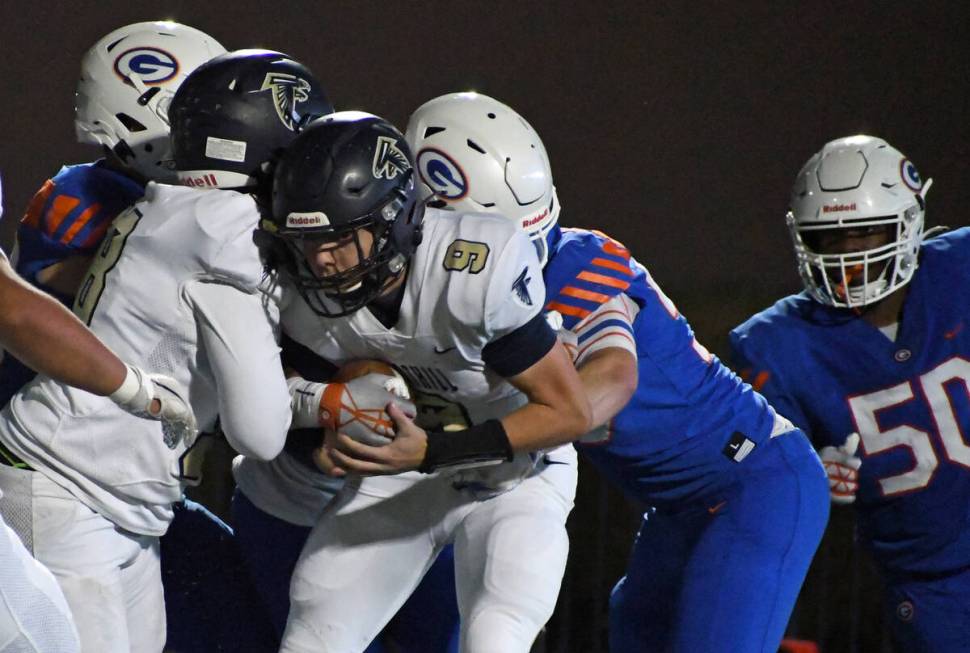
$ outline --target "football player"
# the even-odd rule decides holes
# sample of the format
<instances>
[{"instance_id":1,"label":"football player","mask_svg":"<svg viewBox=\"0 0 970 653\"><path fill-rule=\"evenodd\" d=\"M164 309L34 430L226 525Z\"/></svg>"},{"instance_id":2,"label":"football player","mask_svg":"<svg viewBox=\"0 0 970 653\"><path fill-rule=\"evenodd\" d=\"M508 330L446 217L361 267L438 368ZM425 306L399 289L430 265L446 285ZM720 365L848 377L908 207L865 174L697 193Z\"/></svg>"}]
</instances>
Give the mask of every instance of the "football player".
<instances>
[{"instance_id":1,"label":"football player","mask_svg":"<svg viewBox=\"0 0 970 653\"><path fill-rule=\"evenodd\" d=\"M167 21L134 23L114 30L95 43L82 58L75 114L75 128L79 142L98 146L105 156L91 163L66 166L37 192L18 228L17 269L31 284L50 292L69 306L113 218L143 195L147 180L169 183L177 182L169 139L168 110L176 89L195 68L226 50L212 37L189 26ZM269 632L259 613L246 614L246 597L254 596L244 574L232 573L242 566L229 527L196 502L186 500L177 504L172 524L161 541L162 571L169 619L168 646L182 653L211 651L219 641L230 647L232 642L259 639L254 629ZM0 367L0 406L4 403L33 376L34 372L9 355ZM223 562L218 566L204 561L216 558ZM190 546L195 555L183 553Z\"/></svg>"},{"instance_id":2,"label":"football player","mask_svg":"<svg viewBox=\"0 0 970 653\"><path fill-rule=\"evenodd\" d=\"M276 308L263 289L263 264L252 238L260 215L252 194L275 154L288 143L302 120L331 111L319 85L306 68L282 54L263 50L248 50L222 55L197 68L179 88L169 107L177 177L190 188L149 183L144 198L115 218L78 293L74 309L108 345L132 359L167 372L189 388L189 402L203 430L212 430L218 415L223 432L236 450L261 459L273 458L282 448L290 421L289 395L280 365L274 329ZM56 575L71 607L84 649L96 651L161 651L166 639L158 556L158 536L164 533L185 484L198 480L195 434L159 428L148 421L134 420L97 399L40 376L15 395L0 415L0 438L16 466L0 466L0 484L10 505L31 515L34 555Z\"/></svg>"},{"instance_id":3,"label":"football player","mask_svg":"<svg viewBox=\"0 0 970 653\"><path fill-rule=\"evenodd\" d=\"M810 434L827 469L833 502L856 506L860 540L871 552L886 585L884 604L896 642L903 651L945 653L970 650L970 448L965 434L970 432L970 404L967 392L970 381L970 332L962 290L970 285L964 255L970 255L970 229L963 228L928 239L924 233L925 197L932 181L923 182L912 162L881 138L854 136L830 141L803 166L795 181L787 220L805 292L782 299L733 330L730 341L739 362L769 400Z\"/></svg>"},{"instance_id":4,"label":"football player","mask_svg":"<svg viewBox=\"0 0 970 653\"><path fill-rule=\"evenodd\" d=\"M509 107L484 95L463 93L434 98L413 113L407 131L422 179L449 209L504 215L529 236L544 266L546 312L562 324L599 428L582 438L576 447L637 504L656 506L645 517L627 569L611 599L610 648L614 652L689 651L775 652L828 516L824 473L806 437L716 359L695 338L685 318L626 247L599 232L558 227L560 209L545 148L531 125ZM344 442L342 446L368 462L351 462L338 452L332 456L355 470L380 472L395 465L394 440L385 453Z\"/></svg>"},{"instance_id":5,"label":"football player","mask_svg":"<svg viewBox=\"0 0 970 653\"><path fill-rule=\"evenodd\" d=\"M315 418L307 430L293 429L283 452L273 460L264 462L243 456L234 459L233 474L237 482L231 505L233 529L249 571L279 638L283 635L289 610L289 586L293 570L314 524L345 482L325 474L312 462L312 450L319 444L320 428ZM443 549L414 592L365 652L398 651L405 653L458 653L459 618L455 593L453 547L449 545ZM284 335L281 345L284 365L306 379L325 381L334 376L335 368ZM356 383L364 391L388 381L375 375Z\"/></svg>"},{"instance_id":6,"label":"football player","mask_svg":"<svg viewBox=\"0 0 970 653\"><path fill-rule=\"evenodd\" d=\"M589 428L589 407L568 356L540 312L544 291L537 259L528 240L504 219L465 219L425 209L417 187L411 156L402 135L383 119L357 112L342 112L315 122L300 134L280 160L274 179L272 219L262 223L275 249L276 268L296 292L282 312L283 328L292 338L335 365L363 357L391 360L410 382L422 428L409 419L388 392L357 393L350 384L316 384L292 378L294 423L327 426L329 444L315 452L325 462L337 428L348 434L345 411L376 410L385 426L393 414L410 439L429 443L412 471L397 475L350 479L314 526L294 573L290 591L291 607L281 651L362 651L410 594L443 546L453 541L461 622L461 650L526 652L554 608L569 546L564 526L575 492L575 454L563 447L537 457L516 452L521 438L573 438Z\"/></svg>"},{"instance_id":7,"label":"football player","mask_svg":"<svg viewBox=\"0 0 970 653\"><path fill-rule=\"evenodd\" d=\"M175 429L195 429L194 417L182 397L187 395L171 378L146 373L123 363L72 314L54 299L34 289L22 280L10 266L4 253L0 250L0 344L34 368L65 383L112 399L121 407L139 416L166 419ZM0 651L12 653L80 652L77 633L64 596L53 575L33 558L14 531L0 518L0 623ZM3 211L0 188L0 217Z\"/></svg>"}]
</instances>

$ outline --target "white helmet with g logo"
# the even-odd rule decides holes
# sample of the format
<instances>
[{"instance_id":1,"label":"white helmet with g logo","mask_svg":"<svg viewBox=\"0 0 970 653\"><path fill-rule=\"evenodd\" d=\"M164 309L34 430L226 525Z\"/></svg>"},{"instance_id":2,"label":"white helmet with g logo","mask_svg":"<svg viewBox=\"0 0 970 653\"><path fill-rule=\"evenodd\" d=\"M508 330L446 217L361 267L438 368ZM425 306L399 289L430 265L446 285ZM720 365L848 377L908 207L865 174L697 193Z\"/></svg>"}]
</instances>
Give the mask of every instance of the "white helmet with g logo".
<instances>
[{"instance_id":1,"label":"white helmet with g logo","mask_svg":"<svg viewBox=\"0 0 970 653\"><path fill-rule=\"evenodd\" d=\"M451 208L459 211L496 213L513 220L531 237L543 266L548 258L546 235L556 225L560 209L553 182L549 161L542 141L526 120L506 105L490 97L476 93L453 93L436 98L422 105L411 115L406 132L406 140L414 153L421 180Z\"/></svg>"},{"instance_id":2,"label":"white helmet with g logo","mask_svg":"<svg viewBox=\"0 0 970 653\"><path fill-rule=\"evenodd\" d=\"M100 39L83 57L76 98L75 125L78 142L102 145L114 151L121 161L148 179L159 181L175 181L175 176L168 139L169 134L168 105L182 81L199 65L226 51L214 38L194 28L172 22L161 21L136 23L119 28Z\"/></svg>"},{"instance_id":3,"label":"white helmet with g logo","mask_svg":"<svg viewBox=\"0 0 970 653\"><path fill-rule=\"evenodd\" d=\"M923 231L926 194L933 180L923 183L913 163L883 140L869 136L860 135L834 140L828 143L803 166L795 181L787 221L795 249L799 272L807 292L819 302L836 307L860 307L879 301L908 283L916 270ZM888 242L873 248L841 253L823 253L817 250L815 236L822 231L872 228L885 226L889 232Z\"/></svg>"}]
</instances>

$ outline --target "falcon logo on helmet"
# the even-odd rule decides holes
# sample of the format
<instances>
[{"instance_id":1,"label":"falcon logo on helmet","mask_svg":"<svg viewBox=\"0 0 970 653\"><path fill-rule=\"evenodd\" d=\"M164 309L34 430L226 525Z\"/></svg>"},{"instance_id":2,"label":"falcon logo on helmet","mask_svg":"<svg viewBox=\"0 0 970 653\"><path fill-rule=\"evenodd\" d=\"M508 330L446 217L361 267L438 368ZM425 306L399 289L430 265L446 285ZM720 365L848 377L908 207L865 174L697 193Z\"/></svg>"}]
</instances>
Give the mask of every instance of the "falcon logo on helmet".
<instances>
[{"instance_id":1,"label":"falcon logo on helmet","mask_svg":"<svg viewBox=\"0 0 970 653\"><path fill-rule=\"evenodd\" d=\"M406 154L398 147L395 139L384 136L378 136L376 144L372 168L372 173L375 179L383 179L394 180L398 175L410 170L411 166Z\"/></svg>"},{"instance_id":2,"label":"falcon logo on helmet","mask_svg":"<svg viewBox=\"0 0 970 653\"><path fill-rule=\"evenodd\" d=\"M137 75L145 85L156 85L161 84L173 78L179 71L180 65L174 56L163 50L153 47L140 47L127 50L117 57L114 64L114 70L123 80L127 80L133 75Z\"/></svg>"},{"instance_id":3,"label":"falcon logo on helmet","mask_svg":"<svg viewBox=\"0 0 970 653\"><path fill-rule=\"evenodd\" d=\"M296 131L298 126L295 117L300 113L296 110L297 104L308 101L311 86L308 80L290 74L275 72L269 72L266 76L259 91L271 90L277 114L282 123L291 131Z\"/></svg>"}]
</instances>

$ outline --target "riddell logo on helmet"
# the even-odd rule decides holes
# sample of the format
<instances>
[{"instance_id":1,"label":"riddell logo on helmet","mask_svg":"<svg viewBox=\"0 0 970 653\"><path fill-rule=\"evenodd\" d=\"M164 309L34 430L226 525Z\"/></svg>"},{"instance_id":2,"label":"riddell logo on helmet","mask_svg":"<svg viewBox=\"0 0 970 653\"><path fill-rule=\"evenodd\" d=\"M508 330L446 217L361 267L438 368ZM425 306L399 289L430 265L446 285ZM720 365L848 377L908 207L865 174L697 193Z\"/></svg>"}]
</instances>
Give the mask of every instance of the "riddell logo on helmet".
<instances>
[{"instance_id":1,"label":"riddell logo on helmet","mask_svg":"<svg viewBox=\"0 0 970 653\"><path fill-rule=\"evenodd\" d=\"M287 227L306 227L327 226L331 224L327 216L322 212L294 212L287 215L286 224Z\"/></svg>"},{"instance_id":2,"label":"riddell logo on helmet","mask_svg":"<svg viewBox=\"0 0 970 653\"><path fill-rule=\"evenodd\" d=\"M526 228L530 227L539 223L546 218L549 214L548 208L542 211L536 215L530 218L523 219L522 224L522 228Z\"/></svg>"},{"instance_id":3,"label":"riddell logo on helmet","mask_svg":"<svg viewBox=\"0 0 970 653\"><path fill-rule=\"evenodd\" d=\"M199 177L182 177L180 181L182 185L192 187L211 187L216 188L219 186L214 174L209 173Z\"/></svg>"},{"instance_id":4,"label":"riddell logo on helmet","mask_svg":"<svg viewBox=\"0 0 970 653\"><path fill-rule=\"evenodd\" d=\"M825 213L842 212L849 211L853 211L857 210L857 203L852 203L850 204L839 204L828 206L822 206L822 212Z\"/></svg>"}]
</instances>

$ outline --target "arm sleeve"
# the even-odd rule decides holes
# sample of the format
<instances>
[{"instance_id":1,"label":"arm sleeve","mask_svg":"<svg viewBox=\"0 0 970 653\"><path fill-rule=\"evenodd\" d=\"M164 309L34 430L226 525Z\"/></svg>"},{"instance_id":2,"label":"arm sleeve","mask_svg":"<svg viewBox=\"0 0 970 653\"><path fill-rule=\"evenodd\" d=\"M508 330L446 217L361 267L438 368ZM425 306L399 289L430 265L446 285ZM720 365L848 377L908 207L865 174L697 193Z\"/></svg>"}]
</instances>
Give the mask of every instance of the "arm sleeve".
<instances>
[{"instance_id":1,"label":"arm sleeve","mask_svg":"<svg viewBox=\"0 0 970 653\"><path fill-rule=\"evenodd\" d=\"M209 362L217 388L220 422L230 444L241 454L261 460L271 460L282 450L291 419L290 399L279 357L280 350L274 338L272 306L263 301L261 293L250 294L242 292L233 286L219 283L197 281L187 287L186 294L193 307L199 327L200 343Z\"/></svg>"},{"instance_id":2,"label":"arm sleeve","mask_svg":"<svg viewBox=\"0 0 970 653\"><path fill-rule=\"evenodd\" d=\"M633 322L639 310L639 306L625 294L621 293L608 300L573 328L577 336L577 352L576 365L578 366L593 353L608 348L622 348L637 357L633 326Z\"/></svg>"}]
</instances>

